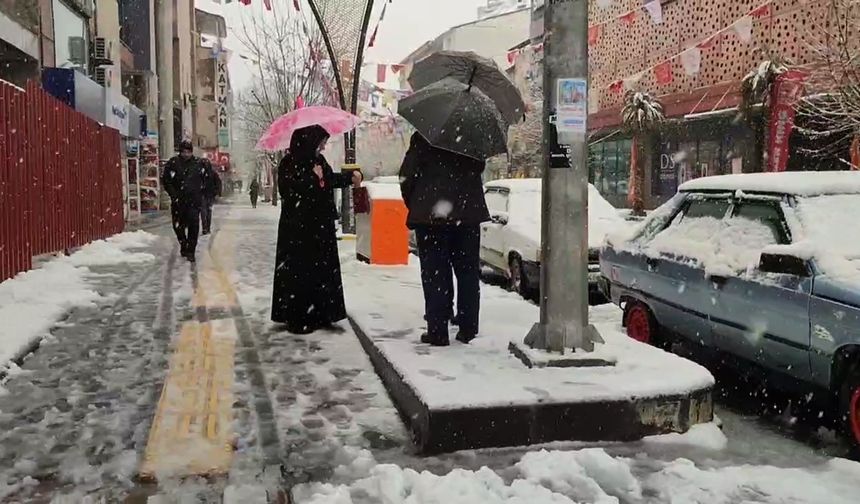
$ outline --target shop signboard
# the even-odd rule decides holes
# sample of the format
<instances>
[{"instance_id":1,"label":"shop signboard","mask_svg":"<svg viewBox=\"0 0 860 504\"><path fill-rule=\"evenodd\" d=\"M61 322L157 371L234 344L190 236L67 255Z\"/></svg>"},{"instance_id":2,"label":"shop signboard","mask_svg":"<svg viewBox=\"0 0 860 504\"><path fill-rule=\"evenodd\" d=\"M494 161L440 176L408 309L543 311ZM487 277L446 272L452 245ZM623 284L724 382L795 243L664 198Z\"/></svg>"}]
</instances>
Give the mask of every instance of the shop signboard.
<instances>
[{"instance_id":1,"label":"shop signboard","mask_svg":"<svg viewBox=\"0 0 860 504\"><path fill-rule=\"evenodd\" d=\"M785 171L789 154L789 140L793 129L796 112L796 105L802 94L806 74L800 71L791 70L777 76L772 95L772 106L770 124L770 135L768 149L768 171L775 172Z\"/></svg>"},{"instance_id":2,"label":"shop signboard","mask_svg":"<svg viewBox=\"0 0 860 504\"><path fill-rule=\"evenodd\" d=\"M676 194L679 184L679 168L677 151L678 146L676 142L665 141L660 143L658 173L658 195L669 196Z\"/></svg>"},{"instance_id":3,"label":"shop signboard","mask_svg":"<svg viewBox=\"0 0 860 504\"><path fill-rule=\"evenodd\" d=\"M109 89L104 89L105 99L105 117L104 124L108 127L118 130L122 136L129 137L130 116L129 111L129 100L120 93Z\"/></svg>"},{"instance_id":4,"label":"shop signboard","mask_svg":"<svg viewBox=\"0 0 860 504\"><path fill-rule=\"evenodd\" d=\"M82 73L76 70L65 68L44 68L42 72L42 88L56 98L81 113L100 123L105 123L105 114L106 110L105 99L105 89Z\"/></svg>"},{"instance_id":5,"label":"shop signboard","mask_svg":"<svg viewBox=\"0 0 860 504\"><path fill-rule=\"evenodd\" d=\"M215 63L215 84L216 118L218 145L221 150L229 150L230 146L230 128L229 105L229 87L227 63L227 57L228 53L222 52L214 59Z\"/></svg>"}]
</instances>

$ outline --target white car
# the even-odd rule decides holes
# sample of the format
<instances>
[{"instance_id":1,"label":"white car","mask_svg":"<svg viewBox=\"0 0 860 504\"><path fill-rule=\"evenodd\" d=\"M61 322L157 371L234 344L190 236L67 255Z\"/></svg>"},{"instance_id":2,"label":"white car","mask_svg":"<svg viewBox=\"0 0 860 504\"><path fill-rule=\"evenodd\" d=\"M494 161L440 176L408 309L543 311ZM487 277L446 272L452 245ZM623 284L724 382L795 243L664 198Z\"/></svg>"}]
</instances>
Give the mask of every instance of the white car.
<instances>
[{"instance_id":1,"label":"white car","mask_svg":"<svg viewBox=\"0 0 860 504\"><path fill-rule=\"evenodd\" d=\"M485 184L485 195L492 221L482 225L481 246L481 262L508 279L510 289L528 297L538 291L540 283L541 243L541 201L542 179L503 179ZM607 235L629 225L615 208L602 197L594 186L589 185L589 223L588 227L589 255L589 290L598 293L599 263L599 251Z\"/></svg>"}]
</instances>

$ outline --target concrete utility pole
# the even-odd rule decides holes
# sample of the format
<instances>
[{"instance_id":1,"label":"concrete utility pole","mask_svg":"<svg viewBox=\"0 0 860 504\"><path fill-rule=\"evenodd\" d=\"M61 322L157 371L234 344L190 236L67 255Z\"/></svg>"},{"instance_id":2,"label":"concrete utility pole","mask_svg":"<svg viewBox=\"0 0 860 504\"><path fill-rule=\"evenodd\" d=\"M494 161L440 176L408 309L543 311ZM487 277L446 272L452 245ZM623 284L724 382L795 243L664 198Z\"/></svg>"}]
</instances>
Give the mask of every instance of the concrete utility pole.
<instances>
[{"instance_id":1,"label":"concrete utility pole","mask_svg":"<svg viewBox=\"0 0 860 504\"><path fill-rule=\"evenodd\" d=\"M542 250L540 322L534 326L524 341L533 348L562 352L570 348L592 350L596 332L588 323L588 179L586 134L588 59L587 37L588 23L588 0L546 0L545 7L543 143L545 160L542 191Z\"/></svg>"},{"instance_id":2,"label":"concrete utility pole","mask_svg":"<svg viewBox=\"0 0 860 504\"><path fill-rule=\"evenodd\" d=\"M161 159L166 159L172 157L174 153L174 133L173 110L174 103L173 90L173 22L175 17L174 13L173 0L156 0L156 62L158 77L158 114L159 151Z\"/></svg>"}]
</instances>

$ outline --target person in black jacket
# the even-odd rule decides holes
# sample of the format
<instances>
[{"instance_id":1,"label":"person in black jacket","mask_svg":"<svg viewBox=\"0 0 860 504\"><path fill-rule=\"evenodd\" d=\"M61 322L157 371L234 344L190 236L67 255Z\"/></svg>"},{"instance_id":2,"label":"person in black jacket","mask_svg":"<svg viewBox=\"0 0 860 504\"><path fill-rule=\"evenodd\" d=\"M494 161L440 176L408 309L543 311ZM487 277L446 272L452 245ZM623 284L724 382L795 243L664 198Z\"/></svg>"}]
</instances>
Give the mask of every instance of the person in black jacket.
<instances>
[{"instance_id":1,"label":"person in black jacket","mask_svg":"<svg viewBox=\"0 0 860 504\"><path fill-rule=\"evenodd\" d=\"M173 157L165 164L161 179L162 186L171 199L171 212L174 230L180 245L181 256L192 262L196 261L195 254L198 239L201 210L206 199L214 197L214 171L209 161L193 156L193 147L190 141L184 140L179 144L179 155Z\"/></svg>"},{"instance_id":2,"label":"person in black jacket","mask_svg":"<svg viewBox=\"0 0 860 504\"><path fill-rule=\"evenodd\" d=\"M345 306L335 226L337 215L333 189L360 185L362 178L361 172L335 173L321 154L329 135L322 127L312 126L297 130L293 133L288 153L281 161L278 168L278 189L282 200L277 243L271 317L274 322L285 324L288 331L295 334L306 334L331 325L346 318Z\"/></svg>"},{"instance_id":3,"label":"person in black jacket","mask_svg":"<svg viewBox=\"0 0 860 504\"><path fill-rule=\"evenodd\" d=\"M408 211L407 226L416 231L425 301L425 316L429 330L422 337L422 342L437 346L449 345L448 325L452 318L451 307L453 295L452 268L457 280L457 309L456 318L460 328L457 339L467 344L479 334L480 285L480 224L491 219L485 200L481 175L485 167L484 161L434 147L416 132L413 136L400 170L401 192Z\"/></svg>"},{"instance_id":4,"label":"person in black jacket","mask_svg":"<svg viewBox=\"0 0 860 504\"><path fill-rule=\"evenodd\" d=\"M207 189L205 193L203 205L201 209L202 228L202 234L207 235L211 233L212 212L213 206L217 197L221 196L222 192L222 185L220 177L214 169L212 169L211 164L208 160L202 158L201 162L208 164L212 175L207 181Z\"/></svg>"}]
</instances>

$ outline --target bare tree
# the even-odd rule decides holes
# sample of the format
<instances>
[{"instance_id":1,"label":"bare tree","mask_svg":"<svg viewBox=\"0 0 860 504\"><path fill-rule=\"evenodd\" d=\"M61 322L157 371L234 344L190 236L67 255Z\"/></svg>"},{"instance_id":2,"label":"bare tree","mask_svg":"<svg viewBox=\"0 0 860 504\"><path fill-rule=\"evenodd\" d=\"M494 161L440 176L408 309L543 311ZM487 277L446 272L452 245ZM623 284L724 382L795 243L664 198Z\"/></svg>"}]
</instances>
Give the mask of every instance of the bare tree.
<instances>
[{"instance_id":1,"label":"bare tree","mask_svg":"<svg viewBox=\"0 0 860 504\"><path fill-rule=\"evenodd\" d=\"M304 14L295 12L287 2L274 2L272 11L250 11L235 35L244 48L239 55L255 67L254 77L249 87L238 94L236 102L236 116L240 133L248 146L254 146L266 128L277 118L293 109L300 97L308 104L334 104L332 63L327 59L322 37L314 21L303 18ZM279 156L271 155L261 158L248 152L246 157L267 161L270 166L256 168L254 174L258 175L260 168L273 169Z\"/></svg>"},{"instance_id":2,"label":"bare tree","mask_svg":"<svg viewBox=\"0 0 860 504\"><path fill-rule=\"evenodd\" d=\"M798 128L799 132L810 141L812 146L803 150L816 157L844 159L846 151L852 147L856 149L860 135L860 37L857 30L860 25L860 0L829 0L826 14L813 25L809 38L816 42L809 45L815 56L813 62L809 67L809 82L813 88L823 90L821 93L804 98L801 102L798 110L802 127Z\"/></svg>"}]
</instances>

